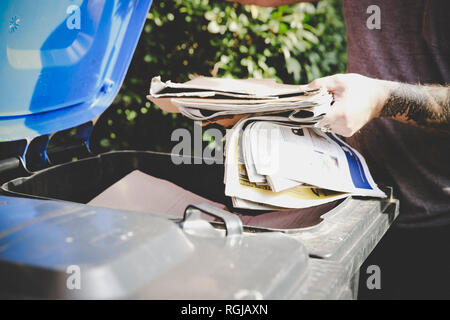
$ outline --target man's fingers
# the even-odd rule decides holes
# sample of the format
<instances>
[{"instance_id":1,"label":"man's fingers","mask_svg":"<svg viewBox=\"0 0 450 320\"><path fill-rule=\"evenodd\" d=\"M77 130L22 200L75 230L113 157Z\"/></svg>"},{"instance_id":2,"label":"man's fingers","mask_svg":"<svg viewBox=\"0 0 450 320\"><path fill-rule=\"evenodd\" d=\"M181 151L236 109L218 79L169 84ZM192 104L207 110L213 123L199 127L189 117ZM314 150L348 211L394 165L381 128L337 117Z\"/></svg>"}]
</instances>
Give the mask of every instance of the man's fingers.
<instances>
[{"instance_id":1,"label":"man's fingers","mask_svg":"<svg viewBox=\"0 0 450 320\"><path fill-rule=\"evenodd\" d=\"M309 90L320 89L318 88L325 87L331 89L335 86L336 80L335 81L335 76L329 76L321 78L320 78L313 81L309 84L307 86Z\"/></svg>"},{"instance_id":2,"label":"man's fingers","mask_svg":"<svg viewBox=\"0 0 450 320\"><path fill-rule=\"evenodd\" d=\"M340 74L336 74L336 75L329 76L317 79L308 84L307 87L309 90L320 89L321 87L325 87L326 88L335 95L340 95L345 89L344 83L343 78L344 80L345 75Z\"/></svg>"},{"instance_id":3,"label":"man's fingers","mask_svg":"<svg viewBox=\"0 0 450 320\"><path fill-rule=\"evenodd\" d=\"M314 125L314 127L321 129L327 127L325 126L329 126L329 121L324 118Z\"/></svg>"},{"instance_id":4,"label":"man's fingers","mask_svg":"<svg viewBox=\"0 0 450 320\"><path fill-rule=\"evenodd\" d=\"M343 108L342 102L338 101L331 106L331 107L330 111L325 115L323 119L316 124L316 127L321 128L322 128L327 125L331 125L329 126L335 125L340 120Z\"/></svg>"},{"instance_id":5,"label":"man's fingers","mask_svg":"<svg viewBox=\"0 0 450 320\"><path fill-rule=\"evenodd\" d=\"M336 123L332 120L334 119L327 116L324 117L324 118L317 123L315 125L316 128L318 128L322 130L330 130L332 131L336 129L337 127Z\"/></svg>"},{"instance_id":6,"label":"man's fingers","mask_svg":"<svg viewBox=\"0 0 450 320\"><path fill-rule=\"evenodd\" d=\"M351 136L354 132L350 127L348 122L348 118L346 114L343 110L343 106L341 102L336 102L328 114L324 116L324 118L315 125L315 127L324 130L330 130L330 131L341 135L347 137Z\"/></svg>"}]
</instances>

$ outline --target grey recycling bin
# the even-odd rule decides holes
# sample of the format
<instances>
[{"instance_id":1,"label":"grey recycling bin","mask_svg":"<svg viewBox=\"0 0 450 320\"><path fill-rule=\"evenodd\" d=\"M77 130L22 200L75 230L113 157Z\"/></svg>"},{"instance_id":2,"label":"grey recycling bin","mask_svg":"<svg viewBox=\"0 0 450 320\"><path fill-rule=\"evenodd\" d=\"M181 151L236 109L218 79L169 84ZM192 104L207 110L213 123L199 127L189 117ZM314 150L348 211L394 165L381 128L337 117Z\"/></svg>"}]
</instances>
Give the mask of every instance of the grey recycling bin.
<instances>
[{"instance_id":1,"label":"grey recycling bin","mask_svg":"<svg viewBox=\"0 0 450 320\"><path fill-rule=\"evenodd\" d=\"M273 299L323 299L356 298L356 292L359 267L386 231L398 212L398 202L393 199L364 199L348 198L322 216L322 222L311 228L276 230L244 226L237 215L210 206L186 208L185 216L179 219L157 214L123 211L94 207L84 204L104 189L133 170L138 170L168 180L215 201L227 203L223 191L223 165L174 165L169 155L150 152L124 151L104 154L69 163L53 166L26 177L19 177L4 184L2 189L5 196L0 197L1 246L0 257L0 293L8 297L71 298L126 298ZM67 288L68 271L69 266L79 266L82 277L80 291ZM200 212L216 217L218 222L212 224L200 216Z\"/></svg>"},{"instance_id":2,"label":"grey recycling bin","mask_svg":"<svg viewBox=\"0 0 450 320\"><path fill-rule=\"evenodd\" d=\"M359 268L398 214L398 201L391 197L387 199L349 198L320 213L321 222L310 228L277 228L248 226L236 214L206 205L188 206L182 217L100 208L86 205L91 199L134 169L167 180L208 199L222 203L231 209L230 200L223 195L223 165L174 165L169 155L150 152L125 151L92 156L89 151L89 138L95 121L114 99L125 76L150 6L151 0L72 1L68 0L40 3L18 0L3 0L0 5L1 21L10 21L10 27L0 30L0 68L5 76L0 79L0 244L0 298L85 299L137 298L145 299L355 299ZM76 134L67 145L59 145L50 152L47 148L55 133L74 127ZM205 214L215 218L214 222L205 219ZM83 158L71 163L72 157Z\"/></svg>"}]
</instances>

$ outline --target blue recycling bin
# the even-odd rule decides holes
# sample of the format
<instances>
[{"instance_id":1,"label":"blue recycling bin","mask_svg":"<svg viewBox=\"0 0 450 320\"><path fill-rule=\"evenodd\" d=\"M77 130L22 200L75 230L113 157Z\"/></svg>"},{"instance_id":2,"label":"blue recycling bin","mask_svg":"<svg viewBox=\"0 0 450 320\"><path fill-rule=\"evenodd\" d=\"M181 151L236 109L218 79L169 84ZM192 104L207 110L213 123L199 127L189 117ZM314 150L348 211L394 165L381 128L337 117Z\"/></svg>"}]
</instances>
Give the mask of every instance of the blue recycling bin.
<instances>
[{"instance_id":1,"label":"blue recycling bin","mask_svg":"<svg viewBox=\"0 0 450 320\"><path fill-rule=\"evenodd\" d=\"M1 0L0 5L0 68L2 76L0 80L0 139L1 149L0 160L13 157L19 158L26 167L43 167L47 161L46 148L51 134L95 120L112 102L120 88L126 74L152 2L151 0L50 0L43 1L27 0ZM89 129L81 133L88 144Z\"/></svg>"}]
</instances>

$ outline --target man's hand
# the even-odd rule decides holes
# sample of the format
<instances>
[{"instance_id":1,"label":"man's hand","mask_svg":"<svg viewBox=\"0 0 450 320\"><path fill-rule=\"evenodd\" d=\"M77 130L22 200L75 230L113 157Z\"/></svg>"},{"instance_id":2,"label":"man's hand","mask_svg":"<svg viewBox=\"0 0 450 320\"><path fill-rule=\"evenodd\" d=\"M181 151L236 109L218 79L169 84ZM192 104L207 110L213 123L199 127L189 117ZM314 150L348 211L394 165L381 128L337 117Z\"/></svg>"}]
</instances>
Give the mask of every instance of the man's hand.
<instances>
[{"instance_id":1,"label":"man's hand","mask_svg":"<svg viewBox=\"0 0 450 320\"><path fill-rule=\"evenodd\" d=\"M315 80L307 86L307 89L314 89L322 87L326 87L334 96L334 103L331 110L316 126L320 128L329 127L333 132L346 137L350 137L364 126L368 122L379 115L388 96L388 90L384 81L369 78L356 74L339 74Z\"/></svg>"},{"instance_id":2,"label":"man's hand","mask_svg":"<svg viewBox=\"0 0 450 320\"><path fill-rule=\"evenodd\" d=\"M450 129L450 86L414 85L374 79L355 74L341 74L314 80L306 89L313 89L325 86L334 96L335 101L330 112L316 126L320 128L329 128L334 132L346 137L351 136L359 130L372 119L379 116L390 117L396 120L429 129L449 133Z\"/></svg>"}]
</instances>

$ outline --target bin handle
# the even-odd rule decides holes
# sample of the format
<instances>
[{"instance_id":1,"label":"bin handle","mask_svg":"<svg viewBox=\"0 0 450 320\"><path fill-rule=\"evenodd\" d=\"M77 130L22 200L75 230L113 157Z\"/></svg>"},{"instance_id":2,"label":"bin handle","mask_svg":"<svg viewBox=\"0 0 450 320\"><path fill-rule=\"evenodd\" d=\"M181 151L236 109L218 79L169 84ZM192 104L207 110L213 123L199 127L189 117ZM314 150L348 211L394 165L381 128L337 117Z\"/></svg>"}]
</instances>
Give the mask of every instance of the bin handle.
<instances>
[{"instance_id":1,"label":"bin handle","mask_svg":"<svg viewBox=\"0 0 450 320\"><path fill-rule=\"evenodd\" d=\"M183 221L185 221L190 217L192 213L196 211L200 211L204 213L217 218L224 222L225 227L227 236L234 236L243 234L243 227L241 219L236 215L226 211L213 206L207 203L203 203L198 205L189 205L184 212L184 216Z\"/></svg>"}]
</instances>

